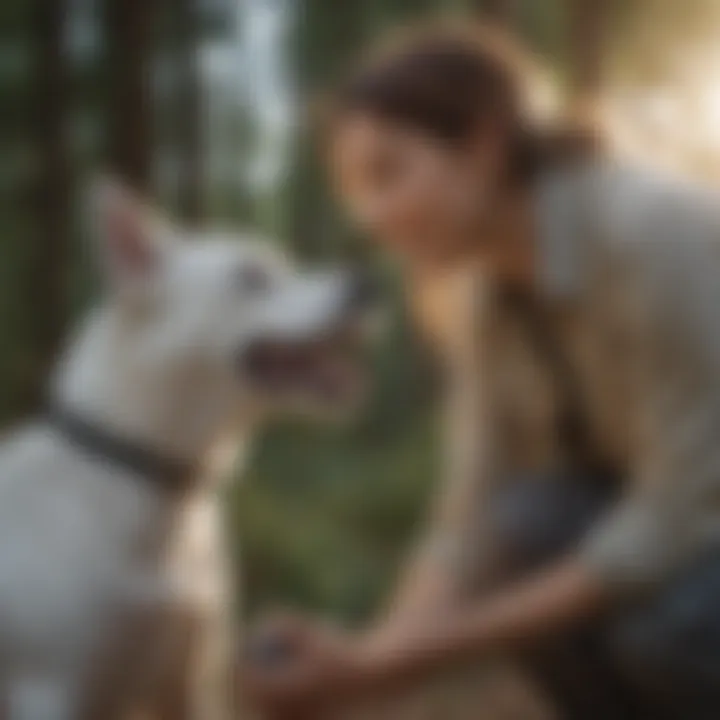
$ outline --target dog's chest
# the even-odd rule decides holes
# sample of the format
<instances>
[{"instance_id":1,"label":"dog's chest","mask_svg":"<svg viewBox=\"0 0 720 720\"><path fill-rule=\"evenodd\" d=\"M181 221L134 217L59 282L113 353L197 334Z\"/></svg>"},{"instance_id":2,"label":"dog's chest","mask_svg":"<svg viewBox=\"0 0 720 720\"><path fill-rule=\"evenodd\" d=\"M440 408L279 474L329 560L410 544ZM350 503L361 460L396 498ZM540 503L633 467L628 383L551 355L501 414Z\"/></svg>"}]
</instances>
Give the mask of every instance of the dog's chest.
<instances>
[{"instance_id":1,"label":"dog's chest","mask_svg":"<svg viewBox=\"0 0 720 720\"><path fill-rule=\"evenodd\" d=\"M69 663L81 662L126 632L132 634L136 619L152 635L180 610L202 614L212 603L220 603L224 591L218 514L213 497L203 497L169 512L152 500L153 496L132 479L112 475L37 429L0 448L0 629L4 651L13 656L28 653ZM167 525L166 543L154 543ZM124 628L126 618L134 621Z\"/></svg>"},{"instance_id":2,"label":"dog's chest","mask_svg":"<svg viewBox=\"0 0 720 720\"><path fill-rule=\"evenodd\" d=\"M207 638L228 615L230 595L228 588L225 558L222 548L218 507L213 498L207 497L188 505L178 514L167 548L158 565L141 563L138 567L135 582L135 592L119 617L115 632L110 635L109 657L114 665L127 668L138 677L141 687L151 688L175 671L180 658L188 653L195 654L205 643Z\"/></svg>"},{"instance_id":3,"label":"dog's chest","mask_svg":"<svg viewBox=\"0 0 720 720\"><path fill-rule=\"evenodd\" d=\"M180 509L172 522L174 526L170 530L167 551L161 559L156 579L160 602L172 604L180 603L191 605L199 608L223 602L226 595L226 561L223 545L219 504L215 496L209 494L192 501Z\"/></svg>"}]
</instances>

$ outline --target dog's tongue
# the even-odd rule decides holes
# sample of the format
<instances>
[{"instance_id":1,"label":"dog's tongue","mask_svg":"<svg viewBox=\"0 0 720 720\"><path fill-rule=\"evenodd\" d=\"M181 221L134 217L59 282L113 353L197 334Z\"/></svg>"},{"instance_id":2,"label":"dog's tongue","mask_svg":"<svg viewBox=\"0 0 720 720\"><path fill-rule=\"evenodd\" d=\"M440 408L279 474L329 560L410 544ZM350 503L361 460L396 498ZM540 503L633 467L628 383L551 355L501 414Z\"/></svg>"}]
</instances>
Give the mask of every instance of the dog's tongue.
<instances>
[{"instance_id":1,"label":"dog's tongue","mask_svg":"<svg viewBox=\"0 0 720 720\"><path fill-rule=\"evenodd\" d=\"M350 364L336 348L316 346L282 351L275 360L275 370L287 384L306 384L312 389L324 396L332 399L343 394L352 383L353 370Z\"/></svg>"},{"instance_id":2,"label":"dog's tongue","mask_svg":"<svg viewBox=\"0 0 720 720\"><path fill-rule=\"evenodd\" d=\"M314 353L310 348L298 347L285 347L277 345L263 348L254 356L254 364L259 371L275 379L290 378L294 375L305 370L312 364Z\"/></svg>"},{"instance_id":3,"label":"dog's tongue","mask_svg":"<svg viewBox=\"0 0 720 720\"><path fill-rule=\"evenodd\" d=\"M350 363L339 357L326 357L317 363L316 367L311 370L312 380L316 389L320 394L329 399L335 399L353 390L356 385L356 375Z\"/></svg>"}]
</instances>

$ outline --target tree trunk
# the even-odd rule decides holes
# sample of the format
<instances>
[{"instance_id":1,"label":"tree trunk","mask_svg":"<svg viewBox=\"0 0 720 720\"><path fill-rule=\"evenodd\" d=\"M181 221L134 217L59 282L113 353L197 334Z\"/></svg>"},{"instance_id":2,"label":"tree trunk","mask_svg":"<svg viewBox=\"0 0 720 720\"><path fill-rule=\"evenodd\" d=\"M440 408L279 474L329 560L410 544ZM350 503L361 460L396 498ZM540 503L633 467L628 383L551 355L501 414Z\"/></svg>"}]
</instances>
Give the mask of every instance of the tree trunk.
<instances>
[{"instance_id":1,"label":"tree trunk","mask_svg":"<svg viewBox=\"0 0 720 720\"><path fill-rule=\"evenodd\" d=\"M204 108L198 52L199 34L198 0L175 0L178 33L177 40L178 85L177 101L178 145L179 173L178 204L181 217L191 224L196 224L201 221L204 213L203 190L204 184L203 112Z\"/></svg>"},{"instance_id":2,"label":"tree trunk","mask_svg":"<svg viewBox=\"0 0 720 720\"><path fill-rule=\"evenodd\" d=\"M367 7L362 0L350 0L328 3L323 0L303 0L296 12L290 48L290 60L296 89L301 97L311 98L338 79L364 41L367 28ZM308 118L300 118L302 127L294 141L290 173L286 188L288 213L285 231L291 238L293 248L305 257L312 257L339 246L345 233L341 227L333 203L328 196L317 152L313 145L314 133L308 132L304 122Z\"/></svg>"},{"instance_id":3,"label":"tree trunk","mask_svg":"<svg viewBox=\"0 0 720 720\"><path fill-rule=\"evenodd\" d=\"M569 0L569 18L572 101L579 104L592 103L598 98L603 84L603 57L606 14L603 3L596 0Z\"/></svg>"},{"instance_id":4,"label":"tree trunk","mask_svg":"<svg viewBox=\"0 0 720 720\"><path fill-rule=\"evenodd\" d=\"M31 300L29 322L32 326L31 350L34 363L28 375L27 408L33 408L41 399L47 377L63 337L68 319L68 272L71 265L72 240L71 217L71 167L67 137L69 90L68 70L64 42L68 12L67 0L36 0L33 20L35 49L33 121L37 159L37 178L33 195L36 241L29 250L31 254L28 272L28 295Z\"/></svg>"},{"instance_id":5,"label":"tree trunk","mask_svg":"<svg viewBox=\"0 0 720 720\"><path fill-rule=\"evenodd\" d=\"M158 0L106 0L105 31L108 50L109 71L108 84L110 94L108 105L108 159L111 169L137 189L143 191L150 190L152 170L153 110L151 80L153 30Z\"/></svg>"}]
</instances>

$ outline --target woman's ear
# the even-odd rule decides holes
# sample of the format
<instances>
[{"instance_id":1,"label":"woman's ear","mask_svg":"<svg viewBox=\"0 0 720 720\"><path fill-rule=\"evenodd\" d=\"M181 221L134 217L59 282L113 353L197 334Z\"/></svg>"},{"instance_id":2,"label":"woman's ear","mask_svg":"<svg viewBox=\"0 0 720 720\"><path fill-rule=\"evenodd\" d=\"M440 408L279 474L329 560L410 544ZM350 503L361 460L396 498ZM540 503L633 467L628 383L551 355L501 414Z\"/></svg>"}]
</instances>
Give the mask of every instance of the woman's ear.
<instances>
[{"instance_id":1,"label":"woman's ear","mask_svg":"<svg viewBox=\"0 0 720 720\"><path fill-rule=\"evenodd\" d=\"M112 290L123 295L145 289L152 283L164 258L170 233L167 226L139 197L117 180L110 178L100 178L92 184L90 196L90 212L92 220L92 228L100 262L106 281Z\"/></svg>"}]
</instances>

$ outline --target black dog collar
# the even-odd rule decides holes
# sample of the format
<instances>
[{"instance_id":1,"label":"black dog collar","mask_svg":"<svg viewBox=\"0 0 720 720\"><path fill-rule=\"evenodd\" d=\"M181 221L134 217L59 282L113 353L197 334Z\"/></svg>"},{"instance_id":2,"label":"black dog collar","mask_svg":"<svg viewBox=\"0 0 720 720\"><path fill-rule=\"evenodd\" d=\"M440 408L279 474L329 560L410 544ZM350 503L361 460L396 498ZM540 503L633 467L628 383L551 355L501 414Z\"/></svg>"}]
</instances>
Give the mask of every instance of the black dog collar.
<instances>
[{"instance_id":1,"label":"black dog collar","mask_svg":"<svg viewBox=\"0 0 720 720\"><path fill-rule=\"evenodd\" d=\"M47 413L47 422L67 440L88 455L107 462L152 484L174 493L188 489L197 476L198 468L195 463L185 462L165 456L157 451L120 437L110 431L65 409L54 407Z\"/></svg>"}]
</instances>

